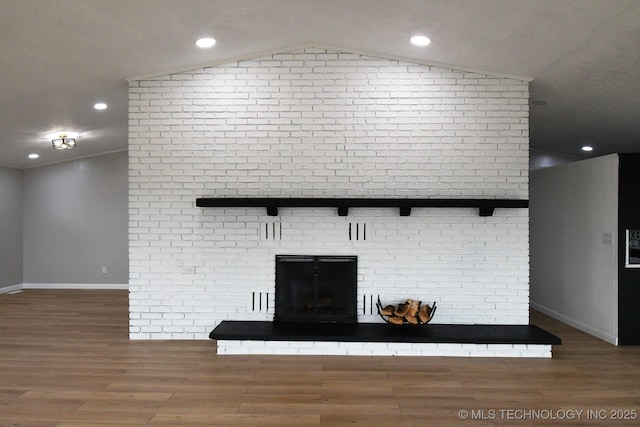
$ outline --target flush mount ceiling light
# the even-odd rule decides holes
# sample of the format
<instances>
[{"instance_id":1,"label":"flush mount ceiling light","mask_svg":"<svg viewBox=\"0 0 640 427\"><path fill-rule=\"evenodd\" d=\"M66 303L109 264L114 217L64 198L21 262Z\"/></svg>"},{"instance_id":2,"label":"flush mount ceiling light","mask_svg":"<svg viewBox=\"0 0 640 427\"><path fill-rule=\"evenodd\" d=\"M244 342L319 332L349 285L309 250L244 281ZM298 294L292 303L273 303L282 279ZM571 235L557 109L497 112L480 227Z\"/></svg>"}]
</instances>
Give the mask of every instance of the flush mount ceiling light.
<instances>
[{"instance_id":1,"label":"flush mount ceiling light","mask_svg":"<svg viewBox=\"0 0 640 427\"><path fill-rule=\"evenodd\" d=\"M64 133L60 133L57 138L52 139L52 144L54 149L63 150L68 149L72 149L76 147L75 134L73 138L71 134Z\"/></svg>"},{"instance_id":2,"label":"flush mount ceiling light","mask_svg":"<svg viewBox=\"0 0 640 427\"><path fill-rule=\"evenodd\" d=\"M99 103L94 104L94 109L99 110L105 110L107 108L107 104L102 102L97 102Z\"/></svg>"},{"instance_id":3,"label":"flush mount ceiling light","mask_svg":"<svg viewBox=\"0 0 640 427\"><path fill-rule=\"evenodd\" d=\"M410 40L413 45L420 47L424 47L428 46L431 42L430 38L427 37L423 35L416 35L410 38Z\"/></svg>"},{"instance_id":4,"label":"flush mount ceiling light","mask_svg":"<svg viewBox=\"0 0 640 427\"><path fill-rule=\"evenodd\" d=\"M205 48L209 48L215 45L216 44L216 40L214 38L206 37L205 38L201 38L196 41L195 43L197 47L205 49Z\"/></svg>"},{"instance_id":5,"label":"flush mount ceiling light","mask_svg":"<svg viewBox=\"0 0 640 427\"><path fill-rule=\"evenodd\" d=\"M28 155L28 158L31 159L35 159L39 158L39 155L35 153L32 153Z\"/></svg>"},{"instance_id":6,"label":"flush mount ceiling light","mask_svg":"<svg viewBox=\"0 0 640 427\"><path fill-rule=\"evenodd\" d=\"M589 145L585 145L581 147L582 151L589 152L593 151L593 147Z\"/></svg>"}]
</instances>

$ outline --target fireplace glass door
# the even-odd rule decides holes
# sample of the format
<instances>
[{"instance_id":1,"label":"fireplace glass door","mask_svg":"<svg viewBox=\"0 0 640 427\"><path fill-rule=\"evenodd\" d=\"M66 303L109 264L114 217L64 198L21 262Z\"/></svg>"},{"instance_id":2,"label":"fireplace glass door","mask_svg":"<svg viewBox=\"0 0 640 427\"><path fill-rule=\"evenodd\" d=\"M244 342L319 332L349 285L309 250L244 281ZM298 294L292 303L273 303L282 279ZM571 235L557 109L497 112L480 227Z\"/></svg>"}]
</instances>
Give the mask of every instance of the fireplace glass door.
<instances>
[{"instance_id":1,"label":"fireplace glass door","mask_svg":"<svg viewBox=\"0 0 640 427\"><path fill-rule=\"evenodd\" d=\"M356 302L357 256L295 256L277 255L276 263L275 321L296 322L322 322L353 323L357 322Z\"/></svg>"}]
</instances>

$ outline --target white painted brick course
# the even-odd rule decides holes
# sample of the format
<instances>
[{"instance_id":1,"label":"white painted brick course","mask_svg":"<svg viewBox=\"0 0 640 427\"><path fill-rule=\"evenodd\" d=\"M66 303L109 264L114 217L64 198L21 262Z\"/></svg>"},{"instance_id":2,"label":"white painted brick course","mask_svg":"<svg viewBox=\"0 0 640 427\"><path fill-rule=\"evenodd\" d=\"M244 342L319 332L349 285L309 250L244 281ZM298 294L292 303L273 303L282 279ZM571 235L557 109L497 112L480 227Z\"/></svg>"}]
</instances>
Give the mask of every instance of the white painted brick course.
<instances>
[{"instance_id":1,"label":"white painted brick course","mask_svg":"<svg viewBox=\"0 0 640 427\"><path fill-rule=\"evenodd\" d=\"M217 353L221 355L263 355L267 354L290 355L340 355L363 356L431 356L462 357L477 357L552 358L552 345L487 344L448 344L426 343L387 343L365 342L335 342L265 341L222 340L217 342Z\"/></svg>"},{"instance_id":2,"label":"white painted brick course","mask_svg":"<svg viewBox=\"0 0 640 427\"><path fill-rule=\"evenodd\" d=\"M339 217L334 209L281 209L279 218L267 217L264 208L201 209L194 206L196 197L359 197L528 198L528 88L526 83L510 79L314 48L242 61L130 83L129 151L130 337L140 339L205 339L212 328L224 319L272 320L276 254L358 254L358 299L361 306L362 295L379 295L384 303L409 297L438 302L437 323L528 323L528 211L524 209L496 209L494 217L479 217L476 209L413 209L411 217L399 217L396 209L349 209L349 217ZM268 311L249 313L246 302L253 291L271 294ZM367 223L367 241L348 241L348 222ZM282 240L264 240L259 226L275 221L281 225ZM378 317L359 311L359 321L380 321Z\"/></svg>"}]
</instances>

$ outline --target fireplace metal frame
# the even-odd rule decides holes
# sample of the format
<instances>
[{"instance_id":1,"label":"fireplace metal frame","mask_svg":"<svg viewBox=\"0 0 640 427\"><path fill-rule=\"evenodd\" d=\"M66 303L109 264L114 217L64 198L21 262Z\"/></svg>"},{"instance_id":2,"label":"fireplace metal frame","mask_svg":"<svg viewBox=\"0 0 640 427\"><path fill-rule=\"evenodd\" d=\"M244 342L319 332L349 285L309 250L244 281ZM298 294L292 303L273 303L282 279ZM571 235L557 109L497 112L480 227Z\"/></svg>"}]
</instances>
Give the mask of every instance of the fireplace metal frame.
<instances>
[{"instance_id":1,"label":"fireplace metal frame","mask_svg":"<svg viewBox=\"0 0 640 427\"><path fill-rule=\"evenodd\" d=\"M357 323L357 256L347 255L276 255L276 262L275 307L274 322L340 323ZM293 314L288 310L286 297L292 297L282 293L285 278L282 269L285 263L313 263L313 281L311 285L313 294L313 314L307 310L299 315ZM320 275L320 263L325 264L331 263L350 263L354 266L346 271L351 275L345 280L353 284L352 288L344 290L342 301L348 301L351 309L332 316L320 311L320 303L321 297L320 293L321 281L327 278Z\"/></svg>"}]
</instances>

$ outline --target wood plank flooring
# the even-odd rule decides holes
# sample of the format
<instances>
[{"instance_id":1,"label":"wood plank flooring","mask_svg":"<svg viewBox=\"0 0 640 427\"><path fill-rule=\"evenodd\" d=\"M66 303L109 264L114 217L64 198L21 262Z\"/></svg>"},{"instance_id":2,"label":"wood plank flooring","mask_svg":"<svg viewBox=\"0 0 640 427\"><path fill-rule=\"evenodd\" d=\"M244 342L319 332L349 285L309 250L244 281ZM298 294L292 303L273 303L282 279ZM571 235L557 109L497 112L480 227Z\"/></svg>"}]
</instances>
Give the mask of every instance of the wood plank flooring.
<instances>
[{"instance_id":1,"label":"wood plank flooring","mask_svg":"<svg viewBox=\"0 0 640 427\"><path fill-rule=\"evenodd\" d=\"M563 339L563 345L555 347L553 359L523 359L420 357L277 356L217 356L214 341L128 341L128 304L126 291L85 290L26 290L20 294L0 294L0 426L219 426L418 426L575 425L640 426L640 347L615 347L533 311L531 321ZM468 420L459 417L462 410L468 411ZM615 414L627 420L613 420Z\"/></svg>"}]
</instances>

